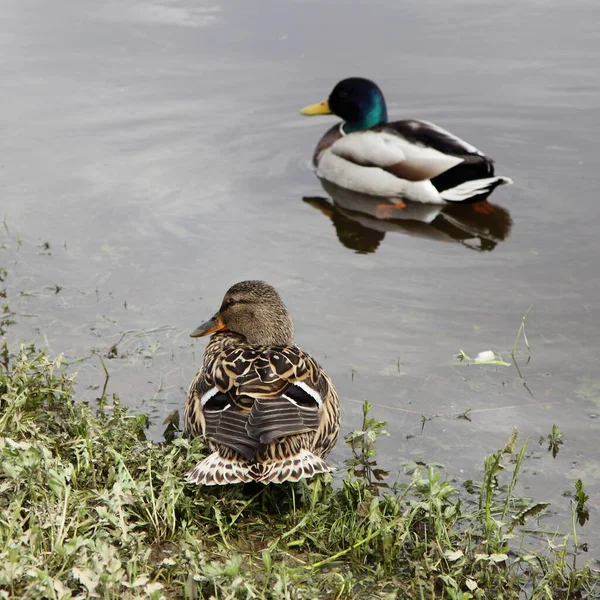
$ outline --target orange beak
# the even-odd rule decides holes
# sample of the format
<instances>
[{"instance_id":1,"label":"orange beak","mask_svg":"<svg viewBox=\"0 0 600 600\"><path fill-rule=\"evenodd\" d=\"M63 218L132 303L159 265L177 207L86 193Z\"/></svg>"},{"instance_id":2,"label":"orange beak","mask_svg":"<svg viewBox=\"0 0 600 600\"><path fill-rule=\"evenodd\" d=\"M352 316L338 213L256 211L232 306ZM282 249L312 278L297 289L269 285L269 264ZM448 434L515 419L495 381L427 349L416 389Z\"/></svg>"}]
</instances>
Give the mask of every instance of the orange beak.
<instances>
[{"instance_id":1,"label":"orange beak","mask_svg":"<svg viewBox=\"0 0 600 600\"><path fill-rule=\"evenodd\" d=\"M201 325L197 328L191 333L190 332L190 337L200 337L208 335L214 333L222 331L229 331L228 327L224 324L219 313L217 313L214 317Z\"/></svg>"}]
</instances>

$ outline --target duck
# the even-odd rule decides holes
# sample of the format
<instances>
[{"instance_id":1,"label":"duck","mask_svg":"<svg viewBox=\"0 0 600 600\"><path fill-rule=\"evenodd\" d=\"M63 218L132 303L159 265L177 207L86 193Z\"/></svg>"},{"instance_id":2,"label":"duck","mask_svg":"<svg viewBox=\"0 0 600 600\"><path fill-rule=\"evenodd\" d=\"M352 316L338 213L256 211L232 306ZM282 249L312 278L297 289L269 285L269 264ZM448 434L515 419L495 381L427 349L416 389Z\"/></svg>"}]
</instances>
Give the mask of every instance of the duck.
<instances>
[{"instance_id":1,"label":"duck","mask_svg":"<svg viewBox=\"0 0 600 600\"><path fill-rule=\"evenodd\" d=\"M391 203L401 205L403 200L432 204L482 201L498 186L512 183L511 178L495 176L493 161L472 145L433 123L413 119L388 122L386 103L382 91L372 80L352 76L337 83L326 100L303 108L301 114L310 116L334 114L344 120L330 128L319 141L313 154L313 164L319 177L341 187L365 194L396 199Z\"/></svg>"},{"instance_id":2,"label":"duck","mask_svg":"<svg viewBox=\"0 0 600 600\"><path fill-rule=\"evenodd\" d=\"M237 283L228 289L216 314L192 332L191 337L211 336L205 350L201 367L191 383L185 400L184 429L190 437L202 436L210 453L187 473L187 482L208 486L256 482L264 484L294 482L334 470L325 460L337 441L340 423L340 407L337 392L330 378L319 364L293 342L294 329L291 317L277 290L265 281L249 280Z\"/></svg>"}]
</instances>

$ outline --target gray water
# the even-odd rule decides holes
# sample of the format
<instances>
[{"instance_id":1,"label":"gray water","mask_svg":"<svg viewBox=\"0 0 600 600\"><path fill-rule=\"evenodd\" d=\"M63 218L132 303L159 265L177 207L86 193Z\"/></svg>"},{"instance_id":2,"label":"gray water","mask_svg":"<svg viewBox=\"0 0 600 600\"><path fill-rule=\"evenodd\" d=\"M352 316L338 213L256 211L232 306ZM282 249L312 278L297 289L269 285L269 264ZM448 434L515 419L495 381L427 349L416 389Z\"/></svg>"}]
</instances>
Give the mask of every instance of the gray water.
<instances>
[{"instance_id":1,"label":"gray water","mask_svg":"<svg viewBox=\"0 0 600 600\"><path fill-rule=\"evenodd\" d=\"M278 287L295 320L297 342L319 360L334 380L343 402L343 433L360 426L361 402L368 398L392 435L379 444L381 464L402 480L411 461L443 464L447 476L460 482L479 473L484 455L501 448L514 427L531 442L519 492L553 504L546 526L569 528L569 500L562 495L581 477L592 500L592 521L583 530L591 555L600 556L597 510L600 487L599 257L598 176L600 5L595 0L459 1L284 2L120 1L5 0L0 16L0 163L1 217L5 217L0 264L7 268L8 301L17 321L5 334L14 350L21 339L63 354L78 372L78 397L96 399L105 380L97 350L111 372L107 390L153 418L152 437L159 440L165 415L182 407L185 390L199 363L205 342L191 340L187 333L217 310L224 291L237 280L261 277ZM496 160L496 173L514 178L514 185L497 189L489 200L496 209L492 220L462 209L437 216L432 223L377 219L336 205L311 172L312 149L333 118L301 118L299 108L325 98L337 80L354 75L370 77L384 89L391 117L430 119L478 146ZM509 362L521 320L533 304L525 323L531 358L521 337L516 355L522 379L514 366L467 366L454 359L461 349L472 356L491 348ZM554 461L537 439L557 423L566 443ZM341 442L331 458L340 464L348 453Z\"/></svg>"}]
</instances>

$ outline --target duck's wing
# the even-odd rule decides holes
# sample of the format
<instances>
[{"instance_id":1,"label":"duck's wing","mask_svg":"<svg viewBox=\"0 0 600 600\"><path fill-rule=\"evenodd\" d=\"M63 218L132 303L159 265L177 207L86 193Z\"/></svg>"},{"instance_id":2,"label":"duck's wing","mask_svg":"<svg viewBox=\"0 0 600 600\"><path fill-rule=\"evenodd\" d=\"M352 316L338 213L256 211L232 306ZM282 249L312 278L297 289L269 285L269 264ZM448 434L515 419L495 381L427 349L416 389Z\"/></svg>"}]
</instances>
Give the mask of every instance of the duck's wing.
<instances>
[{"instance_id":1,"label":"duck's wing","mask_svg":"<svg viewBox=\"0 0 600 600\"><path fill-rule=\"evenodd\" d=\"M329 379L311 357L295 346L277 348L261 348L245 347L223 352L204 373L203 377L190 392L193 401L201 414L202 432L208 440L229 447L250 459L274 440L288 436L319 431L324 404L331 393Z\"/></svg>"},{"instance_id":2,"label":"duck's wing","mask_svg":"<svg viewBox=\"0 0 600 600\"><path fill-rule=\"evenodd\" d=\"M369 130L351 133L340 138L331 145L331 151L336 155L364 167L378 167L402 179L410 181L419 181L432 179L462 163L469 157L486 160L484 156L474 147L433 124L421 121L410 120L390 123Z\"/></svg>"},{"instance_id":3,"label":"duck's wing","mask_svg":"<svg viewBox=\"0 0 600 600\"><path fill-rule=\"evenodd\" d=\"M447 155L461 156L476 155L484 158L485 155L474 146L439 126L431 122L411 119L412 120L404 120L388 123L385 128L393 130L410 143L428 147Z\"/></svg>"}]
</instances>

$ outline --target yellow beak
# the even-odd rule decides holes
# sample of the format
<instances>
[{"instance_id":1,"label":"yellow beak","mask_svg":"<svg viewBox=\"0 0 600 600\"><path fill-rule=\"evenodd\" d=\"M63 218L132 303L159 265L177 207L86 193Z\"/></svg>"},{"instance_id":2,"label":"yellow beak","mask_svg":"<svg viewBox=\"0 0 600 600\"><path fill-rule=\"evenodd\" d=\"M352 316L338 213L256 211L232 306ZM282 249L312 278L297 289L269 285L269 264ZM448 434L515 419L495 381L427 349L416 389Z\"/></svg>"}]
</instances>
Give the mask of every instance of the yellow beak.
<instances>
[{"instance_id":1,"label":"yellow beak","mask_svg":"<svg viewBox=\"0 0 600 600\"><path fill-rule=\"evenodd\" d=\"M330 111L328 100L323 101L323 102L311 105L306 107L301 110L301 114L309 116L317 115L332 114L331 109Z\"/></svg>"}]
</instances>

